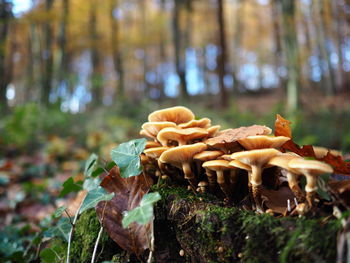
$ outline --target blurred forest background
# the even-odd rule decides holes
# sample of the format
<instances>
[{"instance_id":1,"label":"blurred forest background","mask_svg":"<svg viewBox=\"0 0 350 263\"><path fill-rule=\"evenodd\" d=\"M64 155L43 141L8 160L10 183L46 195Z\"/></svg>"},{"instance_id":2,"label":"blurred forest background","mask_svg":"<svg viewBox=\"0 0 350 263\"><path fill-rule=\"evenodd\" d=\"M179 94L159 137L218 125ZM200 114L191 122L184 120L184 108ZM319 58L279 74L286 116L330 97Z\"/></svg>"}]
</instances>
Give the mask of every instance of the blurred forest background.
<instances>
[{"instance_id":1,"label":"blurred forest background","mask_svg":"<svg viewBox=\"0 0 350 263\"><path fill-rule=\"evenodd\" d=\"M36 149L57 136L64 138L73 137L76 142L85 145L93 137L101 145L111 142L118 142L137 135L140 125L151 111L162 107L180 104L188 106L202 116L212 117L214 124L221 124L223 128L260 123L272 126L277 112L286 115L294 122L294 133L300 144L317 144L350 151L350 0L141 0L0 0L0 102L2 114L0 121L1 136L0 149Z\"/></svg>"}]
</instances>

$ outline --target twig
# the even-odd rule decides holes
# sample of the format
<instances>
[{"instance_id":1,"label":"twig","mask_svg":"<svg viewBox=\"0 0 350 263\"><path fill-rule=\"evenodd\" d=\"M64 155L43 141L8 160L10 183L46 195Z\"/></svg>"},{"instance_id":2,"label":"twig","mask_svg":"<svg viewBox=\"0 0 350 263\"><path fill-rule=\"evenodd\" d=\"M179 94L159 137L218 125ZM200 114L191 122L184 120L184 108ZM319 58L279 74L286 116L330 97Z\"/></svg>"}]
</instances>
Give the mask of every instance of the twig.
<instances>
[{"instance_id":1,"label":"twig","mask_svg":"<svg viewBox=\"0 0 350 263\"><path fill-rule=\"evenodd\" d=\"M69 235L67 251L67 256L66 263L70 263L70 255L71 243L77 219L79 215L80 210L84 201L86 197L87 196L85 196L80 205L78 209L75 214L74 219L72 223L72 228Z\"/></svg>"},{"instance_id":2,"label":"twig","mask_svg":"<svg viewBox=\"0 0 350 263\"><path fill-rule=\"evenodd\" d=\"M105 212L106 204L107 206L107 201L105 201L105 202L102 214L101 225L100 232L99 230L98 236L96 240L94 248L92 257L91 262L92 263L96 262L95 261L98 245L102 235L103 231L104 227L103 229L103 224Z\"/></svg>"}]
</instances>

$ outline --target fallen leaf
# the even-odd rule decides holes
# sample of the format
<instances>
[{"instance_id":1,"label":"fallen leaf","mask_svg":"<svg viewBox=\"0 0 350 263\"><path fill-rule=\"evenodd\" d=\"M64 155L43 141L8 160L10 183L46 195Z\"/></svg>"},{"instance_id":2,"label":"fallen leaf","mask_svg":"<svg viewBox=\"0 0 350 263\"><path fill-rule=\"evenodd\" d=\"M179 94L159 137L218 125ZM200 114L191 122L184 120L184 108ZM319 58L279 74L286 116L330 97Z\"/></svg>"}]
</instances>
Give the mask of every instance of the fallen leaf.
<instances>
[{"instance_id":1,"label":"fallen leaf","mask_svg":"<svg viewBox=\"0 0 350 263\"><path fill-rule=\"evenodd\" d=\"M128 228L124 229L122 225L123 212L132 210L139 205L143 197L149 190L153 182L152 182L151 178L142 175L125 178L121 177L118 167L116 166L111 169L108 175L102 180L101 185L103 187L110 193L114 193L115 195L109 202L101 202L97 205L96 210L99 218L110 237L122 248L137 255L141 255L145 250L149 248L149 242L153 227L153 221L151 221L145 225L142 225L135 223L130 224Z\"/></svg>"},{"instance_id":2,"label":"fallen leaf","mask_svg":"<svg viewBox=\"0 0 350 263\"><path fill-rule=\"evenodd\" d=\"M266 202L264 202L265 205L274 212L277 213L282 214L286 211L288 199L290 200L291 208L292 210L294 206L294 195L290 189L289 187L283 186L284 187L280 187L276 192L275 190L263 189L262 192L263 197L266 197Z\"/></svg>"},{"instance_id":3,"label":"fallen leaf","mask_svg":"<svg viewBox=\"0 0 350 263\"><path fill-rule=\"evenodd\" d=\"M236 128L237 129L228 129L220 132L214 137L210 138L205 141L206 144L214 148L223 148L230 149L233 147L239 147L237 140L245 138L249 136L260 135L266 135L270 133L271 129L265 126L259 125L252 125L252 126Z\"/></svg>"},{"instance_id":4,"label":"fallen leaf","mask_svg":"<svg viewBox=\"0 0 350 263\"><path fill-rule=\"evenodd\" d=\"M317 160L322 161L330 165L334 168L334 173L339 174L350 175L350 162L344 161L342 157L333 155L331 152L328 152L327 155L321 158L317 158L315 154L313 146L309 145L305 145L301 147L294 142L292 138L292 132L290 126L291 122L285 119L277 113L275 124L275 136L285 136L291 138L291 139L281 146L281 150L289 151L293 152L303 157L311 157Z\"/></svg>"}]
</instances>

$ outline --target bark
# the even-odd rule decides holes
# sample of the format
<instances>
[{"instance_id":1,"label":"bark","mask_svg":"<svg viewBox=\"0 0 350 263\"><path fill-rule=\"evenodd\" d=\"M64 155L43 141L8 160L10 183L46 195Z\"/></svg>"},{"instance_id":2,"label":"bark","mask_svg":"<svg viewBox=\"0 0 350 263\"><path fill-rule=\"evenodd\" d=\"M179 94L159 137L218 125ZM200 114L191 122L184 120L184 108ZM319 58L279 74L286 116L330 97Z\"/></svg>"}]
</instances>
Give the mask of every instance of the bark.
<instances>
[{"instance_id":1,"label":"bark","mask_svg":"<svg viewBox=\"0 0 350 263\"><path fill-rule=\"evenodd\" d=\"M278 84L277 84L279 89L282 89L283 85L282 86L283 79L280 77L279 70L282 64L281 58L282 54L281 39L281 32L280 25L281 23L278 8L278 1L280 0L273 0L271 3L271 15L272 29L273 37L274 51L273 49L274 55L274 62L275 72L278 79Z\"/></svg>"},{"instance_id":2,"label":"bark","mask_svg":"<svg viewBox=\"0 0 350 263\"><path fill-rule=\"evenodd\" d=\"M147 47L147 40L150 37L148 31L146 13L147 15L147 0L142 0L144 1L140 1L139 6L140 7L142 32L143 37L141 45L141 49L143 50L143 57L142 61L143 75L143 80L144 94L146 94L146 97L150 98L150 86L147 80L146 76L148 72L148 65L149 61Z\"/></svg>"},{"instance_id":3,"label":"bark","mask_svg":"<svg viewBox=\"0 0 350 263\"><path fill-rule=\"evenodd\" d=\"M1 107L0 110L3 110L5 112L8 110L7 99L6 95L7 87L10 81L9 73L6 65L7 51L8 53L7 47L7 43L9 28L9 24L11 17L12 19L12 14L11 3L5 0L0 0L0 103Z\"/></svg>"},{"instance_id":4,"label":"bark","mask_svg":"<svg viewBox=\"0 0 350 263\"><path fill-rule=\"evenodd\" d=\"M229 104L229 102L226 89L224 82L224 80L226 73L227 56L228 56L227 52L226 41L225 22L224 17L224 6L223 0L217 0L217 15L218 29L219 49L219 53L217 59L217 65L219 81L220 97L220 101L219 105L223 108L227 108Z\"/></svg>"},{"instance_id":5,"label":"bark","mask_svg":"<svg viewBox=\"0 0 350 263\"><path fill-rule=\"evenodd\" d=\"M112 33L111 38L112 54L114 66L115 72L116 70L117 84L117 88L116 97L118 101L122 101L123 100L125 95L124 86L124 75L123 60L121 47L120 32L120 28L119 19L113 16L115 9L116 11L119 7L119 0L110 0L110 11L111 29Z\"/></svg>"},{"instance_id":6,"label":"bark","mask_svg":"<svg viewBox=\"0 0 350 263\"><path fill-rule=\"evenodd\" d=\"M300 105L300 72L298 60L298 47L295 22L295 0L281 0L282 18L282 28L283 34L282 38L288 73L287 88L287 110L290 114L294 114Z\"/></svg>"},{"instance_id":7,"label":"bark","mask_svg":"<svg viewBox=\"0 0 350 263\"><path fill-rule=\"evenodd\" d=\"M159 51L160 63L163 64L167 62L166 45L167 45L166 40L166 35L165 33L167 29L163 26L160 30L159 41ZM160 96L159 97L159 101L161 101L165 98L164 85L164 74L163 67L160 69L158 69L159 73L159 85L158 87ZM165 0L161 0L160 4L161 6L161 10L160 8L161 15L166 12L165 4Z\"/></svg>"},{"instance_id":8,"label":"bark","mask_svg":"<svg viewBox=\"0 0 350 263\"><path fill-rule=\"evenodd\" d=\"M182 37L180 26L180 15L182 7L182 1L180 0L174 0L174 4L172 18L172 23L173 43L174 47L175 65L176 71L178 76L180 80L180 93L182 98L184 99L188 99L189 95L187 90L186 75L185 61L183 51L181 47L182 47L182 42L184 41Z\"/></svg>"},{"instance_id":9,"label":"bark","mask_svg":"<svg viewBox=\"0 0 350 263\"><path fill-rule=\"evenodd\" d=\"M52 23L49 18L45 22L43 26L44 40L42 54L42 85L41 102L45 105L49 105L49 99L52 89L53 67L53 27ZM50 14L54 1L54 0L45 0L45 11Z\"/></svg>"}]
</instances>

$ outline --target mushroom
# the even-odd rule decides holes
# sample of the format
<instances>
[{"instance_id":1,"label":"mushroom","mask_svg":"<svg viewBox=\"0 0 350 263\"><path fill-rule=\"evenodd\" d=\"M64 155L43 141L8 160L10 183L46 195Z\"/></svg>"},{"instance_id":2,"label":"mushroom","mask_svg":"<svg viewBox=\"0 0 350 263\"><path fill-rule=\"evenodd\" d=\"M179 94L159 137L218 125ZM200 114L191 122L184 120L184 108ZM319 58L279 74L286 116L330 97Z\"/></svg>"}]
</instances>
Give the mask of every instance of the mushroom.
<instances>
[{"instance_id":1,"label":"mushroom","mask_svg":"<svg viewBox=\"0 0 350 263\"><path fill-rule=\"evenodd\" d=\"M196 120L192 120L186 123L182 123L178 125L181 128L191 128L193 127L206 128L210 127L211 123L211 120L208 118L201 118L203 119Z\"/></svg>"},{"instance_id":2,"label":"mushroom","mask_svg":"<svg viewBox=\"0 0 350 263\"><path fill-rule=\"evenodd\" d=\"M221 127L220 125L216 125L212 126L206 129L208 133L208 137L212 137L216 135L218 131Z\"/></svg>"},{"instance_id":3,"label":"mushroom","mask_svg":"<svg viewBox=\"0 0 350 263\"><path fill-rule=\"evenodd\" d=\"M146 144L145 149L147 149L156 147L160 147L163 146L159 143L155 141L147 141Z\"/></svg>"},{"instance_id":4,"label":"mushroom","mask_svg":"<svg viewBox=\"0 0 350 263\"><path fill-rule=\"evenodd\" d=\"M290 168L294 169L305 175L306 179L306 184L305 188L306 194L306 198L309 206L312 207L313 203L314 196L318 188L317 185L317 180L319 175L326 173L331 173L333 172L333 168L329 165L325 163L319 161L313 160L307 160L300 158L299 158L291 160L288 164Z\"/></svg>"},{"instance_id":5,"label":"mushroom","mask_svg":"<svg viewBox=\"0 0 350 263\"><path fill-rule=\"evenodd\" d=\"M209 184L205 181L200 181L198 184L198 186L197 191L201 193L205 193L206 191L206 186Z\"/></svg>"},{"instance_id":6,"label":"mushroom","mask_svg":"<svg viewBox=\"0 0 350 263\"><path fill-rule=\"evenodd\" d=\"M337 156L342 156L342 152L341 152L337 150L325 148L326 147L313 146L313 148L316 158L322 158L326 156L329 151L332 155Z\"/></svg>"},{"instance_id":7,"label":"mushroom","mask_svg":"<svg viewBox=\"0 0 350 263\"><path fill-rule=\"evenodd\" d=\"M202 151L204 152L197 153L193 158L194 160L198 160L204 162L215 159L222 155L224 153L221 151ZM216 174L214 173L210 170L206 168L205 169L208 180L210 190L213 191L215 190L216 182Z\"/></svg>"},{"instance_id":8,"label":"mushroom","mask_svg":"<svg viewBox=\"0 0 350 263\"><path fill-rule=\"evenodd\" d=\"M231 189L230 185L225 179L224 171L226 171L231 170L230 177L230 182L237 182L237 178L236 171L233 170L230 166L228 161L224 160L212 160L206 162L202 165L203 167L209 170L215 171L217 176L217 181L219 185L226 197L230 200L231 200L232 189Z\"/></svg>"},{"instance_id":9,"label":"mushroom","mask_svg":"<svg viewBox=\"0 0 350 263\"><path fill-rule=\"evenodd\" d=\"M147 122L142 125L142 129L146 131L147 132L142 132L148 135L149 136L147 137L152 136L153 139L156 139L158 132L167 127L176 127L176 124L173 122L166 121L162 122Z\"/></svg>"},{"instance_id":10,"label":"mushroom","mask_svg":"<svg viewBox=\"0 0 350 263\"><path fill-rule=\"evenodd\" d=\"M149 159L154 160L158 163L158 168L159 166L160 171L164 171L165 169L164 165L159 161L159 158L161 154L165 151L169 149L169 147L155 147L153 148L146 149L145 148L144 153Z\"/></svg>"},{"instance_id":11,"label":"mushroom","mask_svg":"<svg viewBox=\"0 0 350 263\"><path fill-rule=\"evenodd\" d=\"M194 155L205 150L206 150L207 146L203 143L195 143L197 144L179 146L177 147L171 148L161 154L159 161L162 163L168 163L182 169L184 172L185 177L189 182L193 190L195 190L196 182L197 180L195 174L192 172L190 164L193 159Z\"/></svg>"},{"instance_id":12,"label":"mushroom","mask_svg":"<svg viewBox=\"0 0 350 263\"><path fill-rule=\"evenodd\" d=\"M209 134L208 133L205 129L201 128L190 128L182 129L171 127L170 127L162 129L159 133L158 132L157 139L162 145L167 146L169 140L178 142L178 146L185 145L189 142L196 139L200 139L205 137Z\"/></svg>"},{"instance_id":13,"label":"mushroom","mask_svg":"<svg viewBox=\"0 0 350 263\"><path fill-rule=\"evenodd\" d=\"M302 174L296 169L294 169L289 166L289 163L291 160L301 158L300 156L293 154L289 153L286 153L276 156L271 159L270 160L268 164L270 165L277 166L285 170L288 182L289 188L290 188L297 199L298 202L304 202L305 200L305 196L299 186L299 180L298 182L299 176Z\"/></svg>"},{"instance_id":14,"label":"mushroom","mask_svg":"<svg viewBox=\"0 0 350 263\"><path fill-rule=\"evenodd\" d=\"M258 209L262 210L261 207L261 195L262 175L262 171L264 167L268 162L271 158L281 153L277 150L272 148L262 149L246 151L233 153L230 157L234 160L237 160L251 167L251 174L250 178L248 178L252 186L252 191L253 197Z\"/></svg>"},{"instance_id":15,"label":"mushroom","mask_svg":"<svg viewBox=\"0 0 350 263\"><path fill-rule=\"evenodd\" d=\"M194 115L192 111L185 107L181 106L175 106L177 107L173 107L155 111L148 116L149 123L150 122L161 122L166 121L173 122L177 124L186 123L194 119Z\"/></svg>"},{"instance_id":16,"label":"mushroom","mask_svg":"<svg viewBox=\"0 0 350 263\"><path fill-rule=\"evenodd\" d=\"M245 138L237 140L245 149L250 150L258 149L271 148L278 148L281 146L290 139L289 137L281 136L275 136L277 137L271 136L261 135L258 135L254 136L249 136Z\"/></svg>"}]
</instances>

